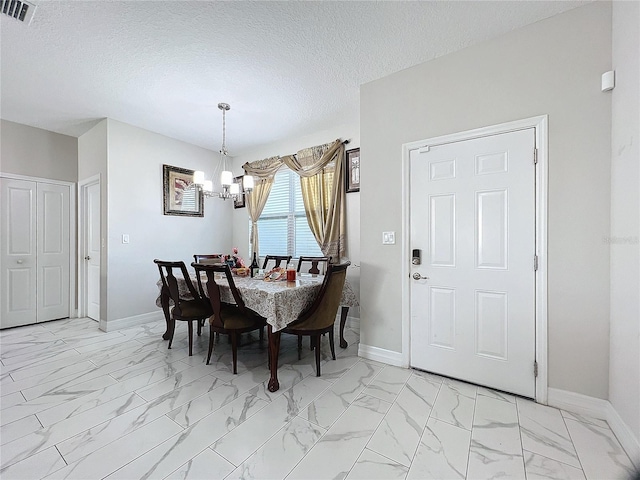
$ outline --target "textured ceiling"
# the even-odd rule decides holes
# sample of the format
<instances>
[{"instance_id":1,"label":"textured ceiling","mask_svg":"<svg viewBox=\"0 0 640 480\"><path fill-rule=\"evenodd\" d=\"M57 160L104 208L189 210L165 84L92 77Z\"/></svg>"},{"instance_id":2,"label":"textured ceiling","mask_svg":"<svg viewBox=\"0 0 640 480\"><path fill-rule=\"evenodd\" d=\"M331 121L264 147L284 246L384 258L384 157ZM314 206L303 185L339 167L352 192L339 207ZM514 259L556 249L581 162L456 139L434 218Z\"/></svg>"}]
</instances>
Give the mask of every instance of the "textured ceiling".
<instances>
[{"instance_id":1,"label":"textured ceiling","mask_svg":"<svg viewBox=\"0 0 640 480\"><path fill-rule=\"evenodd\" d=\"M231 155L237 155L267 143L316 132L359 118L359 85L581 5L584 1L471 1L361 2L357 1L287 2L211 1L56 1L32 0L39 5L30 27L3 15L1 21L1 91L0 116L4 119L73 136L80 136L104 116L217 151L221 141L221 114L216 105L221 101L232 104L227 117L227 146Z\"/></svg>"}]
</instances>

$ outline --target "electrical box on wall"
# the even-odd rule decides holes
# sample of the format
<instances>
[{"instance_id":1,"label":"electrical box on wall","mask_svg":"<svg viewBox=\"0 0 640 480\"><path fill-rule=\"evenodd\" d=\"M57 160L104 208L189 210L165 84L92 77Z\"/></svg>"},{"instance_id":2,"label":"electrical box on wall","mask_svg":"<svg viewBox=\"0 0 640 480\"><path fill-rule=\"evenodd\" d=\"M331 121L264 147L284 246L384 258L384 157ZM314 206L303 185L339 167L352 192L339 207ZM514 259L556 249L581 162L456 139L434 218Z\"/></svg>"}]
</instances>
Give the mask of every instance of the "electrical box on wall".
<instances>
[{"instance_id":1,"label":"electrical box on wall","mask_svg":"<svg viewBox=\"0 0 640 480\"><path fill-rule=\"evenodd\" d=\"M391 231L389 232L383 232L383 238L382 242L384 245L388 245L395 244L395 232Z\"/></svg>"}]
</instances>

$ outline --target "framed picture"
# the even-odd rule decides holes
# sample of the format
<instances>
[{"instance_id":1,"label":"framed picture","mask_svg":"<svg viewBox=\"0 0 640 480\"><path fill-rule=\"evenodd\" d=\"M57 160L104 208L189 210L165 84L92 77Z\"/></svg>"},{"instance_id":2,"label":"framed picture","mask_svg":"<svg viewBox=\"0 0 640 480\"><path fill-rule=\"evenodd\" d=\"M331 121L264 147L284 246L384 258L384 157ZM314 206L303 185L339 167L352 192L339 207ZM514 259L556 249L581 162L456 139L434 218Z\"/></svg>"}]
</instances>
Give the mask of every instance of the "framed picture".
<instances>
[{"instance_id":1,"label":"framed picture","mask_svg":"<svg viewBox=\"0 0 640 480\"><path fill-rule=\"evenodd\" d=\"M234 208L244 208L245 206L245 194L243 188L243 176L239 176L234 178L234 182L239 184L240 188L240 192L238 196L234 201Z\"/></svg>"},{"instance_id":2,"label":"framed picture","mask_svg":"<svg viewBox=\"0 0 640 480\"><path fill-rule=\"evenodd\" d=\"M359 192L360 188L360 148L347 150L345 156L345 168L346 190L347 193L354 192Z\"/></svg>"},{"instance_id":3,"label":"framed picture","mask_svg":"<svg viewBox=\"0 0 640 480\"><path fill-rule=\"evenodd\" d=\"M193 181L193 177L194 171L164 164L163 167L163 199L164 215L191 216L196 216L203 217L203 196L201 191L197 189Z\"/></svg>"}]
</instances>

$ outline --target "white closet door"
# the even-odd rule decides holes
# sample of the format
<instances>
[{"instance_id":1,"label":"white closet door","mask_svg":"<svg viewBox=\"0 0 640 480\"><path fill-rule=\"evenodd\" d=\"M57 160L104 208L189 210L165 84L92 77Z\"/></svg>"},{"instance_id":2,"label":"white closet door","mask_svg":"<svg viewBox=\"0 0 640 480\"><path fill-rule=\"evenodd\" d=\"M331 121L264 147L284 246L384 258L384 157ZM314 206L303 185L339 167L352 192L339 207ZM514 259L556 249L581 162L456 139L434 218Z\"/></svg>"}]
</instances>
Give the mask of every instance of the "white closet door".
<instances>
[{"instance_id":1,"label":"white closet door","mask_svg":"<svg viewBox=\"0 0 640 480\"><path fill-rule=\"evenodd\" d=\"M70 188L66 185L38 183L37 190L37 299L37 322L69 317L69 264L70 256L69 247L70 243L69 214Z\"/></svg>"},{"instance_id":2,"label":"white closet door","mask_svg":"<svg viewBox=\"0 0 640 480\"><path fill-rule=\"evenodd\" d=\"M0 218L2 223L0 233L1 242L0 265L0 290L1 294L0 329L37 322L36 310L37 260L36 239L36 183L31 181L0 178L1 204Z\"/></svg>"}]
</instances>

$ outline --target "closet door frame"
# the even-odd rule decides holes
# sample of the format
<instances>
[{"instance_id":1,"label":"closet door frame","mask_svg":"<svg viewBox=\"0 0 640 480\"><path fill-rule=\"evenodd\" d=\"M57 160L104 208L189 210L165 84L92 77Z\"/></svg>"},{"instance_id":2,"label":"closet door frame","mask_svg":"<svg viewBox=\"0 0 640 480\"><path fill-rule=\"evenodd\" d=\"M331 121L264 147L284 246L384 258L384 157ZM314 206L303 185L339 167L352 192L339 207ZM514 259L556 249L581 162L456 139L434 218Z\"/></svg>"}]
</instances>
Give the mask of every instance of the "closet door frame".
<instances>
[{"instance_id":1,"label":"closet door frame","mask_svg":"<svg viewBox=\"0 0 640 480\"><path fill-rule=\"evenodd\" d=\"M69 187L69 227L70 231L69 240L69 278L70 282L69 289L69 318L77 318L77 266L76 262L77 256L76 237L77 227L76 208L76 183L45 178L13 174L0 172L0 177L11 179L67 186Z\"/></svg>"}]
</instances>

